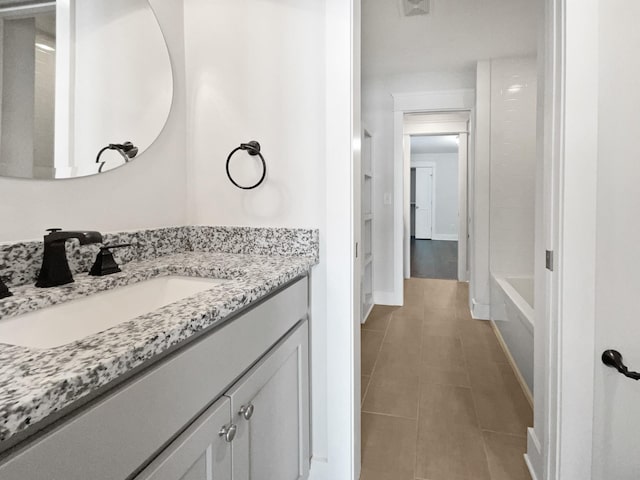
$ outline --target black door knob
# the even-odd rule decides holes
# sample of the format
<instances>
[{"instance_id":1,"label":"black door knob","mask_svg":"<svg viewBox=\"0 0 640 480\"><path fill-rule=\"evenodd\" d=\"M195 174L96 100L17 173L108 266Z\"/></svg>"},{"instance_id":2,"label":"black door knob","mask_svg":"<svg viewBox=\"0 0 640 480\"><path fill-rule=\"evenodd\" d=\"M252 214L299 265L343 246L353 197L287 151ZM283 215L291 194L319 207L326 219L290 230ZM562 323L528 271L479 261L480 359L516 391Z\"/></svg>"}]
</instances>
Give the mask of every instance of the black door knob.
<instances>
[{"instance_id":1,"label":"black door knob","mask_svg":"<svg viewBox=\"0 0 640 480\"><path fill-rule=\"evenodd\" d=\"M615 350L610 349L604 351L601 357L603 363L608 366L616 369L620 373L629 378L636 380L640 380L640 373L636 372L630 372L626 366L623 362L623 358L621 353Z\"/></svg>"}]
</instances>

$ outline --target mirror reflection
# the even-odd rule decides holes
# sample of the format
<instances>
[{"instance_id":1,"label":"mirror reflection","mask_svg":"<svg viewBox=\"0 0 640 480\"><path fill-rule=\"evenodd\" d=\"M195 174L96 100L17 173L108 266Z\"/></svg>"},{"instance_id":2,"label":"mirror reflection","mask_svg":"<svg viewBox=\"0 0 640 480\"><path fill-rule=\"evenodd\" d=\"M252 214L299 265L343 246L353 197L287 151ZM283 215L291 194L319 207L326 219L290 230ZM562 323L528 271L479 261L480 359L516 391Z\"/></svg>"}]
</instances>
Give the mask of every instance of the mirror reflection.
<instances>
[{"instance_id":1,"label":"mirror reflection","mask_svg":"<svg viewBox=\"0 0 640 480\"><path fill-rule=\"evenodd\" d=\"M108 171L134 160L155 141L165 124L171 107L173 92L173 78L168 50L159 25L148 0L93 0L86 2L38 2L30 0L0 0L0 176L46 179L79 177Z\"/></svg>"}]
</instances>

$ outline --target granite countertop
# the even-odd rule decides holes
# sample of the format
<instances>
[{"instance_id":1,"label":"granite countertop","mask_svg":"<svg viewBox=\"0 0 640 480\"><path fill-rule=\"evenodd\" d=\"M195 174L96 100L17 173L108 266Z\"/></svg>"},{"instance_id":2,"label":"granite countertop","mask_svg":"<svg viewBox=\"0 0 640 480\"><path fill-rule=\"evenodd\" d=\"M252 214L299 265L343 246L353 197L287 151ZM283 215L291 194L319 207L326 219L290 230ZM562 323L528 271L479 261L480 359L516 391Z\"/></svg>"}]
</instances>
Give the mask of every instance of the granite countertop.
<instances>
[{"instance_id":1,"label":"granite countertop","mask_svg":"<svg viewBox=\"0 0 640 480\"><path fill-rule=\"evenodd\" d=\"M85 273L75 274L75 283L48 289L40 289L27 285L11 288L15 296L0 300L0 317L13 316L94 293L160 276L175 275L226 279L230 281L215 285L210 289L78 341L54 348L40 349L0 344L0 452L16 436L23 437L27 428L70 406L169 349L207 328L222 323L233 314L294 279L306 274L317 261L317 256L284 256L261 254L189 251L163 256L149 260L133 261L122 266L122 272L104 277L90 277Z\"/></svg>"}]
</instances>

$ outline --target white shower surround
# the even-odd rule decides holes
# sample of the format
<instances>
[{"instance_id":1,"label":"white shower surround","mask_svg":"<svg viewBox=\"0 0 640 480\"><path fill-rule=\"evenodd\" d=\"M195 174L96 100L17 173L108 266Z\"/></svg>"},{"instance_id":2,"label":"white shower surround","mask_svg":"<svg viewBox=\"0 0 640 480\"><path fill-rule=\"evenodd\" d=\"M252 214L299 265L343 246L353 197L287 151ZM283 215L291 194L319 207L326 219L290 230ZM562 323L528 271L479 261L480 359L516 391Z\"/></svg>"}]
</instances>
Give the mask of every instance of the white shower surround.
<instances>
[{"instance_id":1,"label":"white shower surround","mask_svg":"<svg viewBox=\"0 0 640 480\"><path fill-rule=\"evenodd\" d=\"M490 60L490 211L489 215L490 315L499 336L511 359L530 398L533 391L534 311L534 256L535 222L536 152L537 70L535 56Z\"/></svg>"}]
</instances>

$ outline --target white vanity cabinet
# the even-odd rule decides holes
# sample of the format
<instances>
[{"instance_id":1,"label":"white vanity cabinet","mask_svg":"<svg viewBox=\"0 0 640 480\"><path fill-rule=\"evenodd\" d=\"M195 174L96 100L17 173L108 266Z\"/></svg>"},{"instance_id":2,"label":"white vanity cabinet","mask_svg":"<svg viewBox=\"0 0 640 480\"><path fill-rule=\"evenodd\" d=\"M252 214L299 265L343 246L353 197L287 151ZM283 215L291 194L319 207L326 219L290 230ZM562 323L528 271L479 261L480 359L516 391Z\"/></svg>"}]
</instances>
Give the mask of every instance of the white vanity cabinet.
<instances>
[{"instance_id":1,"label":"white vanity cabinet","mask_svg":"<svg viewBox=\"0 0 640 480\"><path fill-rule=\"evenodd\" d=\"M203 334L95 399L87 405L69 413L41 433L37 433L0 459L0 480L230 480L290 480L306 478L309 470L308 279L303 276L217 328Z\"/></svg>"},{"instance_id":2,"label":"white vanity cabinet","mask_svg":"<svg viewBox=\"0 0 640 480\"><path fill-rule=\"evenodd\" d=\"M301 325L275 350L258 364L225 394L230 398L234 422L237 426L236 436L232 443L233 480L295 480L307 477L309 466L309 440L308 329L306 322Z\"/></svg>"},{"instance_id":3,"label":"white vanity cabinet","mask_svg":"<svg viewBox=\"0 0 640 480\"><path fill-rule=\"evenodd\" d=\"M281 341L255 366L236 383L224 396L203 414L150 464L135 480L294 480L307 478L309 470L308 326L306 320Z\"/></svg>"},{"instance_id":4,"label":"white vanity cabinet","mask_svg":"<svg viewBox=\"0 0 640 480\"><path fill-rule=\"evenodd\" d=\"M135 479L156 480L230 480L232 476L231 442L227 440L231 425L229 424L230 412L230 402L228 398L224 397L212 406L203 414L184 432L140 475Z\"/></svg>"}]
</instances>

